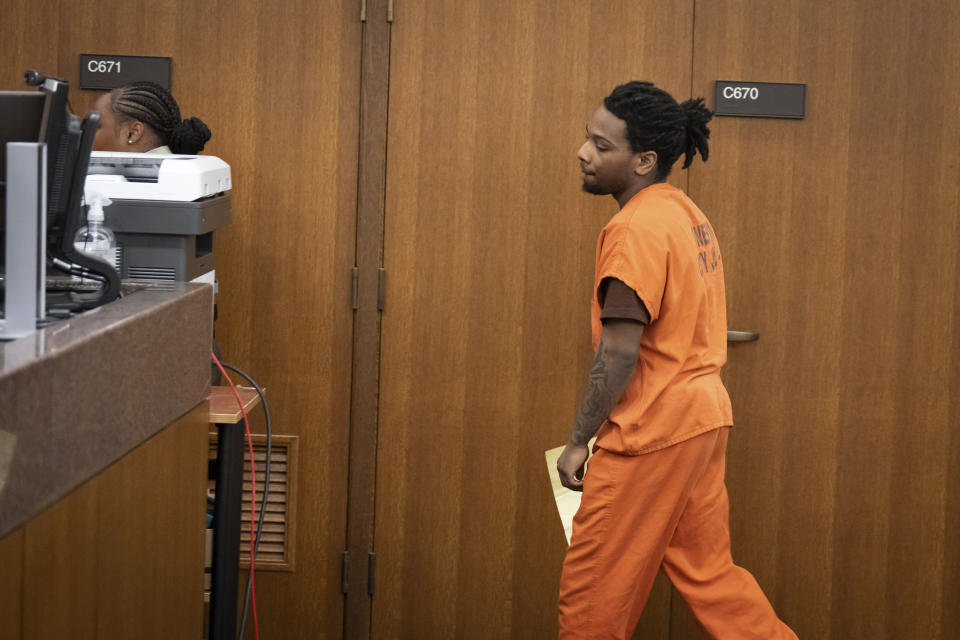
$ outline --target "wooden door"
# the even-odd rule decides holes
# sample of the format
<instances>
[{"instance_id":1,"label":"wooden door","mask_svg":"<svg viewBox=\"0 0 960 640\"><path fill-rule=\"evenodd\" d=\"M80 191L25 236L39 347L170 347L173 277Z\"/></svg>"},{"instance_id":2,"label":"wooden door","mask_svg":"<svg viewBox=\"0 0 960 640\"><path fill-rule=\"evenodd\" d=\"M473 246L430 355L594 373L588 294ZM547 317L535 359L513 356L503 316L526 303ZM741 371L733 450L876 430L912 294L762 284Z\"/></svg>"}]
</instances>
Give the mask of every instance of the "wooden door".
<instances>
[{"instance_id":1,"label":"wooden door","mask_svg":"<svg viewBox=\"0 0 960 640\"><path fill-rule=\"evenodd\" d=\"M215 234L216 269L219 282L217 334L225 360L250 373L268 392L275 434L298 437L299 467L288 470L297 476L296 531L289 550L293 560L290 570L257 572L256 591L260 626L276 638L342 638L343 602L340 573L346 526L347 470L352 352L351 268L354 264L358 160L361 30L359 0L297 0L274 4L245 0L187 3L176 0L86 0L31 3L15 0L8 21L0 23L0 35L9 36L11 60L2 63L2 89L21 89L23 69L33 68L71 80L71 101L76 112L84 112L101 94L77 89L77 55L83 53L170 56L173 61L172 90L184 115L201 117L214 133L204 152L219 156L232 165L232 224ZM254 431L264 431L260 411L250 417ZM252 615L246 627L252 638Z\"/></svg>"},{"instance_id":2,"label":"wooden door","mask_svg":"<svg viewBox=\"0 0 960 640\"><path fill-rule=\"evenodd\" d=\"M392 31L385 235L386 297L383 317L375 544L377 554L372 636L376 638L548 638L556 635L556 594L565 545L548 481L543 452L566 441L591 356L588 311L597 233L617 208L613 200L581 194L577 155L587 118L616 83L650 77L678 96L689 93L693 2L531 2L434 0L397 4ZM649 614L648 638L666 638L669 594L662 583Z\"/></svg>"},{"instance_id":3,"label":"wooden door","mask_svg":"<svg viewBox=\"0 0 960 640\"><path fill-rule=\"evenodd\" d=\"M758 343L731 345L726 375L737 425L730 437L728 460L734 558L754 573L782 616L802 638L950 639L960 636L960 483L960 457L957 349L960 345L960 278L957 259L960 68L956 38L960 17L956 2L724 2L697 2L694 65L694 92L711 96L715 80L807 82L807 118L801 121L717 118L712 125L710 162L692 168L689 192L712 220L724 252L730 328L760 332ZM701 637L679 599L675 599L673 638Z\"/></svg>"}]
</instances>

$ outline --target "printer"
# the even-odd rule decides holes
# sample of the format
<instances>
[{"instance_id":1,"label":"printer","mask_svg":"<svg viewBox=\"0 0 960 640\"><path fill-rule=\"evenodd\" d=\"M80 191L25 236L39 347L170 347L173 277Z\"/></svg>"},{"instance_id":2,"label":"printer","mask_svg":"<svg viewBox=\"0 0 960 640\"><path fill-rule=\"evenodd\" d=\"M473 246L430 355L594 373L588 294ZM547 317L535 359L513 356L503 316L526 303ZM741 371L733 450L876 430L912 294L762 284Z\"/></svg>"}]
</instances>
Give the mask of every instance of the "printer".
<instances>
[{"instance_id":1,"label":"printer","mask_svg":"<svg viewBox=\"0 0 960 640\"><path fill-rule=\"evenodd\" d=\"M113 203L104 209L104 224L114 232L117 240L117 266L120 278L156 282L195 281L215 283L213 234L215 230L229 224L231 217L230 197L231 177L229 164L214 156L179 155L93 151L91 155L85 186L88 202L93 192L110 199Z\"/></svg>"}]
</instances>

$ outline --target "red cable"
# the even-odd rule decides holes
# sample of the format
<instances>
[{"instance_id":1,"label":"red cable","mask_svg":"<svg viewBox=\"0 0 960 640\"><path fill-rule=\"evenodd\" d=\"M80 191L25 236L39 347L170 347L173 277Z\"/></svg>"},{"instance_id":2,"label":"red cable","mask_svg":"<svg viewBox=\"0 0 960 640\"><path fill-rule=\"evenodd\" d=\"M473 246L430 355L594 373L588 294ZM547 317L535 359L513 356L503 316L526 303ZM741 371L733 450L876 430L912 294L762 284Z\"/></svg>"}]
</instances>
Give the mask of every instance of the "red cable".
<instances>
[{"instance_id":1,"label":"red cable","mask_svg":"<svg viewBox=\"0 0 960 640\"><path fill-rule=\"evenodd\" d=\"M228 382L240 408L243 416L250 456L252 493L251 508L250 568L251 598L255 633L255 638L259 640L259 634L254 580L255 566L255 525L256 521L255 512L256 494L254 458L252 439L248 418L242 401L236 387L215 354L211 351L211 356L224 377Z\"/></svg>"}]
</instances>

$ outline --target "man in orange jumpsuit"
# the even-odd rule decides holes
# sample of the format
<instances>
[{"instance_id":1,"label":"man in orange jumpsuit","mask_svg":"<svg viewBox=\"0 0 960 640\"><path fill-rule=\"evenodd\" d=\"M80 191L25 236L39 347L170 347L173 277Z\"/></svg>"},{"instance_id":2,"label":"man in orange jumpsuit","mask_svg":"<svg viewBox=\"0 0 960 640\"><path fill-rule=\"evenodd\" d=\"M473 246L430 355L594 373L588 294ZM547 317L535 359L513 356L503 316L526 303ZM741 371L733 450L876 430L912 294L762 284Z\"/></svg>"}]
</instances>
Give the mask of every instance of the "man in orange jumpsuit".
<instances>
[{"instance_id":1,"label":"man in orange jumpsuit","mask_svg":"<svg viewBox=\"0 0 960 640\"><path fill-rule=\"evenodd\" d=\"M646 602L658 568L662 567L709 635L725 640L797 638L778 618L751 573L733 564L730 552L728 500L723 477L728 427L733 425L730 401L719 374L726 359L726 322L723 265L713 228L698 207L680 190L665 182L673 165L683 153L687 169L697 152L707 160L710 112L700 99L680 103L650 83L633 82L617 87L591 117L579 155L585 192L613 196L621 207L599 235L591 316L595 357L584 396L569 441L557 464L564 485L583 494L562 572L559 599L560 639L629 639ZM597 440L586 477L587 442L596 434Z\"/></svg>"}]
</instances>

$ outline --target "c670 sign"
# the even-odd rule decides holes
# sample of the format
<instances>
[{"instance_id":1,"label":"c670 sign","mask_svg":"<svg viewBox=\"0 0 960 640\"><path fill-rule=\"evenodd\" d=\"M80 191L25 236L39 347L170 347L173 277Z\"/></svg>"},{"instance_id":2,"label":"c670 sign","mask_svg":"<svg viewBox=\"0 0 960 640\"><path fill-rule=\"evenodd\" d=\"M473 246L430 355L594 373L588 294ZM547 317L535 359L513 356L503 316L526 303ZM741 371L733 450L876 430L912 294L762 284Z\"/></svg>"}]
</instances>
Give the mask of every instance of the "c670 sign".
<instances>
[{"instance_id":1,"label":"c670 sign","mask_svg":"<svg viewBox=\"0 0 960 640\"><path fill-rule=\"evenodd\" d=\"M728 86L723 88L723 97L728 99L743 100L749 99L752 100L757 100L759 97L759 87L736 87Z\"/></svg>"},{"instance_id":2,"label":"c670 sign","mask_svg":"<svg viewBox=\"0 0 960 640\"><path fill-rule=\"evenodd\" d=\"M801 119L805 116L805 104L806 84L733 81L716 81L713 110L717 116L734 116Z\"/></svg>"}]
</instances>

